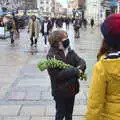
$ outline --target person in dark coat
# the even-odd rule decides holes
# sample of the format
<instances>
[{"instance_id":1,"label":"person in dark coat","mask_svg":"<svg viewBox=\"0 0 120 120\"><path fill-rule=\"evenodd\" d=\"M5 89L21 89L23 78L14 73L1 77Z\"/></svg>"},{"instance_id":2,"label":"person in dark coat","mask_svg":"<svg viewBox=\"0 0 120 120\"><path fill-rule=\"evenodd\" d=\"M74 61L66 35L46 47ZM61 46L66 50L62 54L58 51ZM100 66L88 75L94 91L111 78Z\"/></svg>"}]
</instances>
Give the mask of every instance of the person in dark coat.
<instances>
[{"instance_id":1,"label":"person in dark coat","mask_svg":"<svg viewBox=\"0 0 120 120\"><path fill-rule=\"evenodd\" d=\"M94 24L94 19L92 17L90 24L91 22L91 28L93 28L93 27L95 23Z\"/></svg>"},{"instance_id":2,"label":"person in dark coat","mask_svg":"<svg viewBox=\"0 0 120 120\"><path fill-rule=\"evenodd\" d=\"M87 19L84 18L83 20L83 24L85 29L87 28L87 23L88 25Z\"/></svg>"},{"instance_id":3,"label":"person in dark coat","mask_svg":"<svg viewBox=\"0 0 120 120\"><path fill-rule=\"evenodd\" d=\"M67 18L65 20L66 25L66 29L69 29L70 20L71 19Z\"/></svg>"},{"instance_id":4,"label":"person in dark coat","mask_svg":"<svg viewBox=\"0 0 120 120\"><path fill-rule=\"evenodd\" d=\"M41 32L44 37L45 45L47 45L48 37L49 33L52 28L52 24L51 23L48 19L47 16L42 25Z\"/></svg>"},{"instance_id":5,"label":"person in dark coat","mask_svg":"<svg viewBox=\"0 0 120 120\"><path fill-rule=\"evenodd\" d=\"M73 26L74 24L75 37L76 38L80 38L80 32L81 24L82 24L80 19L78 18L76 18L74 23Z\"/></svg>"},{"instance_id":6,"label":"person in dark coat","mask_svg":"<svg viewBox=\"0 0 120 120\"><path fill-rule=\"evenodd\" d=\"M14 36L15 32L16 32L16 28L15 23L13 19L14 18L8 18L8 22L6 24L7 28L10 33L11 45L14 45L14 40L15 42L14 38L15 40Z\"/></svg>"},{"instance_id":7,"label":"person in dark coat","mask_svg":"<svg viewBox=\"0 0 120 120\"><path fill-rule=\"evenodd\" d=\"M56 27L60 28L63 27L63 19L62 18L58 18L56 21Z\"/></svg>"},{"instance_id":8,"label":"person in dark coat","mask_svg":"<svg viewBox=\"0 0 120 120\"><path fill-rule=\"evenodd\" d=\"M84 72L86 68L86 64L84 60L77 55L70 47L69 44L70 42L68 36L66 32L61 30L57 30L57 31L52 32L49 37L50 48L48 53L47 55L47 59L54 58L58 60L60 60L67 64L74 66L73 68L62 69L56 68L57 69L50 68L48 69L48 73L50 77L51 83L52 93L52 97L53 95L56 105L56 113L55 120L63 120L65 116L65 120L72 120L72 116L74 104L75 96L79 91L79 83L78 79L80 74L80 72Z\"/></svg>"},{"instance_id":9,"label":"person in dark coat","mask_svg":"<svg viewBox=\"0 0 120 120\"><path fill-rule=\"evenodd\" d=\"M13 20L15 21L16 30L19 36L19 31L18 18L15 16L13 16Z\"/></svg>"}]
</instances>

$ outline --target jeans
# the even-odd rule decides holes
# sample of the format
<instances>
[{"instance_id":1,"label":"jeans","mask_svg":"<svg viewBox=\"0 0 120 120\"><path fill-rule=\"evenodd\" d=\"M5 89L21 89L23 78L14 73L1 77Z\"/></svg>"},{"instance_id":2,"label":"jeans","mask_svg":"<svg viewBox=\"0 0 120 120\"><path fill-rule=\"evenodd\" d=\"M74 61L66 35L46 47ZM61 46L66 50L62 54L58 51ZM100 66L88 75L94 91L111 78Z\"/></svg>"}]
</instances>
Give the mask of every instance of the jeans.
<instances>
[{"instance_id":1,"label":"jeans","mask_svg":"<svg viewBox=\"0 0 120 120\"><path fill-rule=\"evenodd\" d=\"M70 98L64 98L56 97L54 98L56 103L56 113L55 120L63 120L65 116L65 120L72 120L72 116L74 104L75 96L74 96Z\"/></svg>"},{"instance_id":2,"label":"jeans","mask_svg":"<svg viewBox=\"0 0 120 120\"><path fill-rule=\"evenodd\" d=\"M47 44L48 36L48 34L46 33L44 33L44 37L45 45Z\"/></svg>"},{"instance_id":3,"label":"jeans","mask_svg":"<svg viewBox=\"0 0 120 120\"><path fill-rule=\"evenodd\" d=\"M15 43L14 42L14 40L13 36L14 32L10 31L10 32L11 44Z\"/></svg>"},{"instance_id":4,"label":"jeans","mask_svg":"<svg viewBox=\"0 0 120 120\"><path fill-rule=\"evenodd\" d=\"M79 29L75 31L75 38L79 38L80 37L80 33Z\"/></svg>"},{"instance_id":5,"label":"jeans","mask_svg":"<svg viewBox=\"0 0 120 120\"><path fill-rule=\"evenodd\" d=\"M33 38L35 37L35 33L32 33L32 35L30 39L31 41L31 47L34 43ZM35 44L37 44L37 39L35 39Z\"/></svg>"}]
</instances>

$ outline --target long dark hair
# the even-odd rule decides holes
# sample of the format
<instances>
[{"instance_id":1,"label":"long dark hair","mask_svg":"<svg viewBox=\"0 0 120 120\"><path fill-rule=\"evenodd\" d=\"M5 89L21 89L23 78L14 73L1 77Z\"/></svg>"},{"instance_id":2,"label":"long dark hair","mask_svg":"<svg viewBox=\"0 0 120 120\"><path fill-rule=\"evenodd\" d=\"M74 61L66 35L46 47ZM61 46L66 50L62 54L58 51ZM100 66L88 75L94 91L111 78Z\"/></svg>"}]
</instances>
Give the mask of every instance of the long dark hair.
<instances>
[{"instance_id":1,"label":"long dark hair","mask_svg":"<svg viewBox=\"0 0 120 120\"><path fill-rule=\"evenodd\" d=\"M115 52L120 51L120 46L119 45L117 46L112 46L108 45L106 38L105 40L104 38L100 49L97 55L97 60L99 60L100 59L102 55L106 55L110 53L111 52Z\"/></svg>"},{"instance_id":2,"label":"long dark hair","mask_svg":"<svg viewBox=\"0 0 120 120\"><path fill-rule=\"evenodd\" d=\"M106 42L106 41L107 40L103 39L101 47L97 55L97 60L99 60L102 55L106 55L110 49L110 48Z\"/></svg>"}]
</instances>

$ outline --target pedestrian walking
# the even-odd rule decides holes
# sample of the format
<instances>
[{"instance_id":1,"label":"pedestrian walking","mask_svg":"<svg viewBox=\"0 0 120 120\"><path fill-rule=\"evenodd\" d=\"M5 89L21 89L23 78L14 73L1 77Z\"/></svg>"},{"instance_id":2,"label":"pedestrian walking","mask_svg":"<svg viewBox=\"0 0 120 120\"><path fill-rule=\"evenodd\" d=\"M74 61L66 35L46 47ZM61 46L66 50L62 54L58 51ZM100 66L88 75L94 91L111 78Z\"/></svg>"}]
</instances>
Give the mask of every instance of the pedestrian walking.
<instances>
[{"instance_id":1,"label":"pedestrian walking","mask_svg":"<svg viewBox=\"0 0 120 120\"><path fill-rule=\"evenodd\" d=\"M87 28L87 23L88 25L87 19L84 18L83 20L83 24L85 29Z\"/></svg>"},{"instance_id":2,"label":"pedestrian walking","mask_svg":"<svg viewBox=\"0 0 120 120\"><path fill-rule=\"evenodd\" d=\"M15 38L14 35L16 34L16 30L15 21L14 22L13 18L7 18L8 20L8 22L6 23L8 31L10 32L11 45L14 45Z\"/></svg>"},{"instance_id":3,"label":"pedestrian walking","mask_svg":"<svg viewBox=\"0 0 120 120\"><path fill-rule=\"evenodd\" d=\"M120 14L112 14L105 20L101 27L101 31L104 37L102 45L100 50L98 54L98 61L94 67L92 79L92 83L90 87L90 92L87 108L88 106L87 116L86 120L120 120Z\"/></svg>"},{"instance_id":4,"label":"pedestrian walking","mask_svg":"<svg viewBox=\"0 0 120 120\"><path fill-rule=\"evenodd\" d=\"M40 31L40 26L39 22L36 17L37 16L33 15L30 20L29 23L28 28L28 32L30 36L31 44L31 48L35 43L35 47L37 47L37 43ZM35 42L34 40L35 38Z\"/></svg>"},{"instance_id":5,"label":"pedestrian walking","mask_svg":"<svg viewBox=\"0 0 120 120\"><path fill-rule=\"evenodd\" d=\"M69 29L70 19L68 18L65 19L66 26L66 30L68 30Z\"/></svg>"},{"instance_id":6,"label":"pedestrian walking","mask_svg":"<svg viewBox=\"0 0 120 120\"><path fill-rule=\"evenodd\" d=\"M63 26L63 18L61 17L62 18L57 18L56 23L56 28L62 28Z\"/></svg>"},{"instance_id":7,"label":"pedestrian walking","mask_svg":"<svg viewBox=\"0 0 120 120\"><path fill-rule=\"evenodd\" d=\"M75 37L76 38L80 38L80 33L81 21L79 18L76 18L73 25L74 25Z\"/></svg>"},{"instance_id":8,"label":"pedestrian walking","mask_svg":"<svg viewBox=\"0 0 120 120\"><path fill-rule=\"evenodd\" d=\"M91 28L93 28L95 23L94 24L94 19L92 17L90 24L91 24Z\"/></svg>"},{"instance_id":9,"label":"pedestrian walking","mask_svg":"<svg viewBox=\"0 0 120 120\"><path fill-rule=\"evenodd\" d=\"M48 17L46 17L42 25L41 32L44 37L45 47L47 44L49 34L52 29L53 25L52 27L52 22L48 20Z\"/></svg>"},{"instance_id":10,"label":"pedestrian walking","mask_svg":"<svg viewBox=\"0 0 120 120\"><path fill-rule=\"evenodd\" d=\"M63 120L65 116L65 120L72 120L72 116L74 104L75 96L79 91L79 84L78 77L80 73L80 71L85 71L86 67L86 65L85 61L76 54L70 47L70 42L68 36L66 32L61 30L57 30L57 31L52 32L49 37L50 49L47 56L48 59L53 58L60 60L67 64L69 64L75 67L75 68L60 69L58 68L54 69L49 68L48 71L51 81L52 93L52 97L53 95L56 105L56 113L55 120Z\"/></svg>"},{"instance_id":11,"label":"pedestrian walking","mask_svg":"<svg viewBox=\"0 0 120 120\"><path fill-rule=\"evenodd\" d=\"M19 25L18 21L19 22L17 17L13 14L13 19L15 23L16 29L16 34L18 37L18 39L20 34L19 31L19 27L18 23Z\"/></svg>"}]
</instances>

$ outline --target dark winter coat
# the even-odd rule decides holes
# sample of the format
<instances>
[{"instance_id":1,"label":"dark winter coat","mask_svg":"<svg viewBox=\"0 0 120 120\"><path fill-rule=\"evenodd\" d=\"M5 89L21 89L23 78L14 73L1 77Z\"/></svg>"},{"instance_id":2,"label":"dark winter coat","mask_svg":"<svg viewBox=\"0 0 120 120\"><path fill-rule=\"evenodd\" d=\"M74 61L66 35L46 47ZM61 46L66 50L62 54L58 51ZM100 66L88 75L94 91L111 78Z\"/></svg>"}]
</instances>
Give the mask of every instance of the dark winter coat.
<instances>
[{"instance_id":1,"label":"dark winter coat","mask_svg":"<svg viewBox=\"0 0 120 120\"><path fill-rule=\"evenodd\" d=\"M56 21L56 25L59 27L62 27L63 26L63 22L62 17L61 19L57 19Z\"/></svg>"},{"instance_id":2,"label":"dark winter coat","mask_svg":"<svg viewBox=\"0 0 120 120\"><path fill-rule=\"evenodd\" d=\"M48 36L51 29L52 29L52 25L50 21L46 22L49 23L47 25L47 34ZM41 29L42 36L43 35L45 35L44 30L44 24L45 22L43 22Z\"/></svg>"},{"instance_id":3,"label":"dark winter coat","mask_svg":"<svg viewBox=\"0 0 120 120\"><path fill-rule=\"evenodd\" d=\"M78 80L79 70L77 68L73 68L61 69L57 68L55 69L48 69L48 72L51 80L52 94L54 96L64 97L67 96L69 97L69 93L68 89L65 88L66 85L70 83L71 83L71 86L69 86L71 91L72 95L73 96L79 92L79 84ZM53 58L53 57L66 63L71 65L75 67L80 66L81 70L85 71L84 70L86 69L86 65L85 61L81 58L77 56L77 55L73 50L69 49L69 51L66 57L65 56L64 52L63 51L58 49L59 48L51 47L47 56L47 58ZM71 93L70 96L71 98Z\"/></svg>"},{"instance_id":4,"label":"dark winter coat","mask_svg":"<svg viewBox=\"0 0 120 120\"><path fill-rule=\"evenodd\" d=\"M82 22L81 24L81 20L77 19L76 18L74 25L74 30L77 31L80 29Z\"/></svg>"},{"instance_id":5,"label":"dark winter coat","mask_svg":"<svg viewBox=\"0 0 120 120\"><path fill-rule=\"evenodd\" d=\"M91 26L95 25L94 24L94 19L91 19Z\"/></svg>"}]
</instances>

